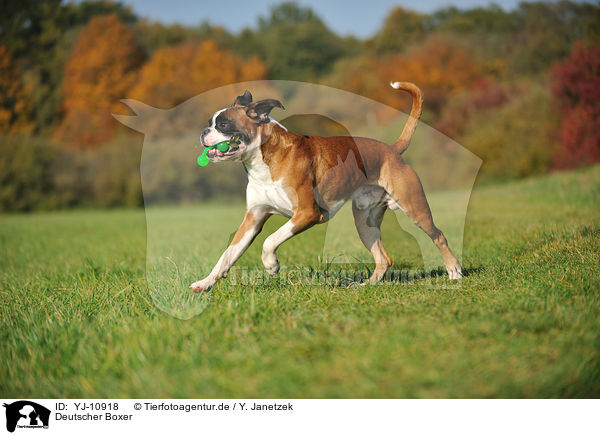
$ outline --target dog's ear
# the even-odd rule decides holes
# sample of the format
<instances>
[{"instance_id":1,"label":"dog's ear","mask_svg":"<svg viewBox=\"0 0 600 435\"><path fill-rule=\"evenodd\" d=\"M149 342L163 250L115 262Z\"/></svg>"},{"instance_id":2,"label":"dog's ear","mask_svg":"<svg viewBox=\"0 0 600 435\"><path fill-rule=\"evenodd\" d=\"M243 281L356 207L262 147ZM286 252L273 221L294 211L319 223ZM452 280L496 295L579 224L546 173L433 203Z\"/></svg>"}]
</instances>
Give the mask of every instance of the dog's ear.
<instances>
[{"instance_id":1,"label":"dog's ear","mask_svg":"<svg viewBox=\"0 0 600 435\"><path fill-rule=\"evenodd\" d=\"M253 98L251 94L248 90L246 90L243 95L236 97L236 98L233 103L232 106L247 106L251 103L252 103Z\"/></svg>"},{"instance_id":2,"label":"dog's ear","mask_svg":"<svg viewBox=\"0 0 600 435\"><path fill-rule=\"evenodd\" d=\"M260 124L264 123L269 122L269 115L272 109L277 108L285 109L281 102L275 99L266 99L250 104L246 112L247 116L256 121Z\"/></svg>"}]
</instances>

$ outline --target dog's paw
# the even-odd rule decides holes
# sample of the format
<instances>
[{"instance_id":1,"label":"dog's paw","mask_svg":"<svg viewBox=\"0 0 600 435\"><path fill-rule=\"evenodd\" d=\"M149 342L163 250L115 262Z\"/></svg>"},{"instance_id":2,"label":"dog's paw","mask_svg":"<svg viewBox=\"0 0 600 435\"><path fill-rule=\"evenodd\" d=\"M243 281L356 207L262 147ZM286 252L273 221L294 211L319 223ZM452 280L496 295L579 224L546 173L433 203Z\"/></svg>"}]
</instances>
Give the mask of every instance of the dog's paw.
<instances>
[{"instance_id":1,"label":"dog's paw","mask_svg":"<svg viewBox=\"0 0 600 435\"><path fill-rule=\"evenodd\" d=\"M265 268L268 274L273 275L277 274L279 272L280 266L276 256L273 254L265 254L263 253L262 257L262 261Z\"/></svg>"},{"instance_id":2,"label":"dog's paw","mask_svg":"<svg viewBox=\"0 0 600 435\"><path fill-rule=\"evenodd\" d=\"M206 292L210 291L214 285L215 284L214 280L208 279L210 278L205 278L205 279L195 282L188 287L196 293L205 292Z\"/></svg>"},{"instance_id":3,"label":"dog's paw","mask_svg":"<svg viewBox=\"0 0 600 435\"><path fill-rule=\"evenodd\" d=\"M275 275L279 272L280 268L280 265L278 261L276 260L275 259L275 263L268 266L265 265L265 268L268 274L271 275Z\"/></svg>"},{"instance_id":4,"label":"dog's paw","mask_svg":"<svg viewBox=\"0 0 600 435\"><path fill-rule=\"evenodd\" d=\"M448 275L450 280L454 280L461 279L463 275L462 274L462 270L460 265L458 263L458 265L451 267L447 267Z\"/></svg>"}]
</instances>

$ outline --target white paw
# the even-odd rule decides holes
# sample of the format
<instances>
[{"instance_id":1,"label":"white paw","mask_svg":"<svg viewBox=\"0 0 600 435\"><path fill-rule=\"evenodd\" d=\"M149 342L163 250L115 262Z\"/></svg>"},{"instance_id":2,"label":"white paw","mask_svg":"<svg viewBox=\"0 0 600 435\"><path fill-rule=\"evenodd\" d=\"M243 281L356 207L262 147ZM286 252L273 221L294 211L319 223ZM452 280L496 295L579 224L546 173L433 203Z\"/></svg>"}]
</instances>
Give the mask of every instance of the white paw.
<instances>
[{"instance_id":1,"label":"white paw","mask_svg":"<svg viewBox=\"0 0 600 435\"><path fill-rule=\"evenodd\" d=\"M462 270L460 265L455 265L457 266L449 267L447 268L449 279L452 280L461 279L462 277Z\"/></svg>"},{"instance_id":2,"label":"white paw","mask_svg":"<svg viewBox=\"0 0 600 435\"><path fill-rule=\"evenodd\" d=\"M273 275L277 274L279 272L280 266L279 262L276 259L275 264L274 264L270 266L265 266L266 270L268 274Z\"/></svg>"},{"instance_id":3,"label":"white paw","mask_svg":"<svg viewBox=\"0 0 600 435\"><path fill-rule=\"evenodd\" d=\"M192 283L189 288L193 290L195 293L206 292L210 291L214 285L215 284L215 280L214 280L209 277L205 278L205 279Z\"/></svg>"},{"instance_id":4,"label":"white paw","mask_svg":"<svg viewBox=\"0 0 600 435\"><path fill-rule=\"evenodd\" d=\"M273 253L263 253L261 257L264 266L268 274L273 275L277 274L280 268L280 265L275 254Z\"/></svg>"}]
</instances>

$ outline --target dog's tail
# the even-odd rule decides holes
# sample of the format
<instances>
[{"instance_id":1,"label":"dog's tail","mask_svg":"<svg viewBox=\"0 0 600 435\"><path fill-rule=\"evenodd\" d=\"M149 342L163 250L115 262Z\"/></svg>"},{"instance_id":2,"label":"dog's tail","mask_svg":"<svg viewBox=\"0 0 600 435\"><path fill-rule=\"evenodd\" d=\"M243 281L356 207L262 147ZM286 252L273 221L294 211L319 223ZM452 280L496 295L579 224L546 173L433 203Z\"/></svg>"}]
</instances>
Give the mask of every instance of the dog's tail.
<instances>
[{"instance_id":1,"label":"dog's tail","mask_svg":"<svg viewBox=\"0 0 600 435\"><path fill-rule=\"evenodd\" d=\"M408 82L391 82L390 85L395 89L401 89L410 93L413 98L412 106L408 121L407 121L401 134L397 141L392 145L399 153L403 153L408 148L412 136L416 128L422 112L423 98L423 92L415 84Z\"/></svg>"}]
</instances>

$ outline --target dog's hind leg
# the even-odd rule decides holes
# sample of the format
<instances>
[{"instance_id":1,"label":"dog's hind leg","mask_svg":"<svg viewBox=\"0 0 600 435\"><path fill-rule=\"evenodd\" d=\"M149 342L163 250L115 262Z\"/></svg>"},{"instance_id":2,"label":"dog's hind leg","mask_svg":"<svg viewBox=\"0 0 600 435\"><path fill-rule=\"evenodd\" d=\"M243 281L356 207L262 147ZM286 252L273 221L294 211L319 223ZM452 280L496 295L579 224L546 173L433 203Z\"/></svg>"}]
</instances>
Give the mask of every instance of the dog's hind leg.
<instances>
[{"instance_id":1,"label":"dog's hind leg","mask_svg":"<svg viewBox=\"0 0 600 435\"><path fill-rule=\"evenodd\" d=\"M451 250L443 233L435 226L427 200L420 181L414 170L399 157L388 162L381 172L380 184L397 203L409 218L431 238L441 254L450 279L458 279L462 277L461 265Z\"/></svg>"},{"instance_id":2,"label":"dog's hind leg","mask_svg":"<svg viewBox=\"0 0 600 435\"><path fill-rule=\"evenodd\" d=\"M361 209L357 207L356 201L353 201L352 208L356 227L360 238L364 245L372 253L376 265L374 270L367 282L374 283L380 281L384 276L391 265L391 261L383 245L380 228L387 206L385 205L378 205L371 208Z\"/></svg>"}]
</instances>

